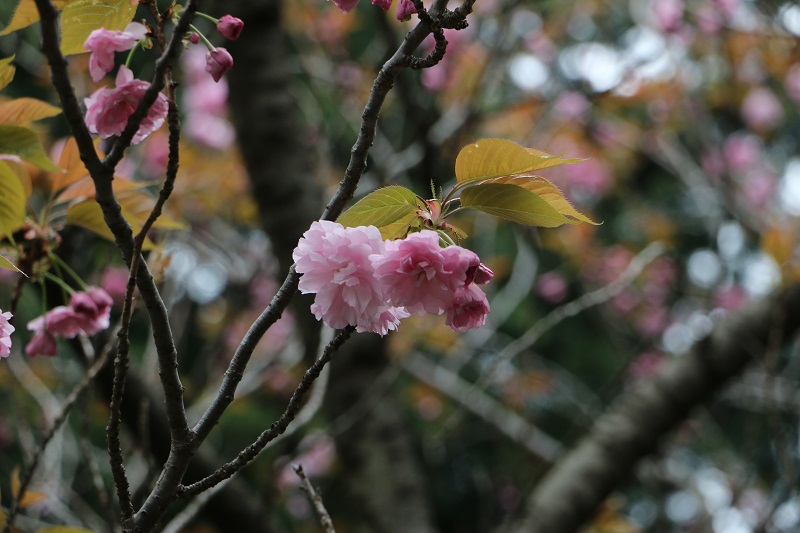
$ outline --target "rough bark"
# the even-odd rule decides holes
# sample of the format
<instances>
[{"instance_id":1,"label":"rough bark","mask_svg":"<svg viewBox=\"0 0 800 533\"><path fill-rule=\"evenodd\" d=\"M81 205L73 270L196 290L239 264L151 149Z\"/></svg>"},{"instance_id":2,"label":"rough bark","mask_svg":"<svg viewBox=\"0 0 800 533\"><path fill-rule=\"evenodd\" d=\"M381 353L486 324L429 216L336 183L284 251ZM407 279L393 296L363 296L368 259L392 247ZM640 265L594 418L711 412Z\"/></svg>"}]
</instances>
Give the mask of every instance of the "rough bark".
<instances>
[{"instance_id":1,"label":"rough bark","mask_svg":"<svg viewBox=\"0 0 800 533\"><path fill-rule=\"evenodd\" d=\"M800 329L800 285L794 285L719 324L709 336L693 346L689 353L673 361L651 380L645 381L623 397L597 421L591 431L573 450L554 466L529 498L522 518L503 529L507 532L544 533L574 532L591 517L597 508L632 472L638 460L655 451L662 439L691 413L692 409L707 401L733 377L741 373L751 361L760 357L775 343L789 340Z\"/></svg>"}]
</instances>

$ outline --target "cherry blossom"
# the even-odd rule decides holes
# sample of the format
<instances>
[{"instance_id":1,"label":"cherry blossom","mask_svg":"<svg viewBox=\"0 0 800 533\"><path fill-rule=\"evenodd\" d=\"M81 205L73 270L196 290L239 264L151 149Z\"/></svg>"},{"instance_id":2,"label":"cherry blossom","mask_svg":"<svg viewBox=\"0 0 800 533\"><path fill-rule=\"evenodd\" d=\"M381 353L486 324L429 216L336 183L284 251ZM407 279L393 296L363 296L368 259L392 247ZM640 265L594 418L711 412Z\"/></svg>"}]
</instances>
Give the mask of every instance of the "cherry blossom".
<instances>
[{"instance_id":1,"label":"cherry blossom","mask_svg":"<svg viewBox=\"0 0 800 533\"><path fill-rule=\"evenodd\" d=\"M215 82L219 82L222 77L233 65L233 59L229 52L224 48L218 47L206 53L206 71L211 75Z\"/></svg>"},{"instance_id":2,"label":"cherry blossom","mask_svg":"<svg viewBox=\"0 0 800 533\"><path fill-rule=\"evenodd\" d=\"M103 28L92 31L84 44L84 48L91 52L89 63L90 74L93 81L98 82L114 68L114 53L132 49L138 41L145 39L148 29L140 23L132 22L122 31L114 31Z\"/></svg>"},{"instance_id":3,"label":"cherry blossom","mask_svg":"<svg viewBox=\"0 0 800 533\"><path fill-rule=\"evenodd\" d=\"M13 315L9 312L0 313L0 358L4 358L10 355L11 342L10 335L16 330L9 322Z\"/></svg>"},{"instance_id":4,"label":"cherry blossom","mask_svg":"<svg viewBox=\"0 0 800 533\"><path fill-rule=\"evenodd\" d=\"M150 84L145 81L134 78L132 71L125 66L121 66L117 75L115 88L102 87L85 100L87 110L85 119L90 131L104 138L122 134L130 116L134 113ZM163 125L168 108L167 97L161 92L142 121L138 130L132 140L132 144L137 144Z\"/></svg>"},{"instance_id":5,"label":"cherry blossom","mask_svg":"<svg viewBox=\"0 0 800 533\"><path fill-rule=\"evenodd\" d=\"M237 40L241 34L245 23L240 19L227 14L220 18L217 24L217 29L222 36L230 40Z\"/></svg>"},{"instance_id":6,"label":"cherry blossom","mask_svg":"<svg viewBox=\"0 0 800 533\"><path fill-rule=\"evenodd\" d=\"M302 293L315 293L316 297L311 310L317 318L332 328L343 328L349 325L356 326L358 331L372 331L383 335L396 328L405 313L388 305L381 286L375 276L374 268L369 256L373 254L381 254L385 247L379 231L373 226L346 228L340 224L328 221L315 221L300 240L293 253L297 272L303 274L298 285Z\"/></svg>"},{"instance_id":7,"label":"cherry blossom","mask_svg":"<svg viewBox=\"0 0 800 533\"><path fill-rule=\"evenodd\" d=\"M474 284L470 284L455 291L453 299L447 310L446 324L451 327L454 331L463 332L473 328L477 328L483 326L490 309L486 296L482 290Z\"/></svg>"},{"instance_id":8,"label":"cherry blossom","mask_svg":"<svg viewBox=\"0 0 800 533\"><path fill-rule=\"evenodd\" d=\"M90 336L108 328L110 324L110 312L113 301L106 291L98 287L90 287L84 292L78 292L72 295L69 306L57 306L41 316L27 323L27 329L35 332L34 337L25 352L30 356L39 355L55 355L55 337L66 338L73 338L80 334Z\"/></svg>"},{"instance_id":9,"label":"cherry blossom","mask_svg":"<svg viewBox=\"0 0 800 533\"><path fill-rule=\"evenodd\" d=\"M405 239L387 242L385 254L372 256L375 266L375 275L385 287L386 293L393 305L405 308L408 312L422 315L426 313L441 314L450 306L456 290L463 287L471 281L468 277L468 271L472 271L472 276L481 263L478 256L472 252L458 246L452 246L442 249L439 245L439 234L433 231L425 230L410 235Z\"/></svg>"}]
</instances>

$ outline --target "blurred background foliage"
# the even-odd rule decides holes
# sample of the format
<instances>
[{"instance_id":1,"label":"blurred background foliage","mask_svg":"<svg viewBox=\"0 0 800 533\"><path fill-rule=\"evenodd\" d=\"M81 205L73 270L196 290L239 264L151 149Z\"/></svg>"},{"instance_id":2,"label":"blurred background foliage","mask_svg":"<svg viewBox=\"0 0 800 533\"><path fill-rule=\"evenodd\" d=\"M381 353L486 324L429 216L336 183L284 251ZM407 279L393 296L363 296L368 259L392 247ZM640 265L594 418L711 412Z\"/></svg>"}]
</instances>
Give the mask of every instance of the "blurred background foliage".
<instances>
[{"instance_id":1,"label":"blurred background foliage","mask_svg":"<svg viewBox=\"0 0 800 533\"><path fill-rule=\"evenodd\" d=\"M493 309L485 328L456 335L436 317L409 318L390 339L392 363L350 412L330 421L317 416L269 450L241 475L271 500L278 530L315 532L319 526L289 464L300 462L319 489L339 529L347 531L350 517L338 513L343 476L332 437L388 394L400 398L411 423L440 531L489 532L519 508L549 464L574 443L615 398L707 334L716 322L784 283L798 280L797 236L800 211L800 47L800 6L794 3L735 0L552 1L478 0L467 30L446 32L449 45L444 61L430 70L402 73L383 110L360 195L386 184L404 184L422 195L452 183L454 157L464 144L481 137L502 137L552 153L587 158L585 162L542 171L582 211L604 224L527 230L480 215L458 222L471 236L465 241L497 274L487 289ZM605 505L587 531L786 532L800 529L798 390L800 358L796 344L768 354L680 428ZM190 50L182 61L183 136L181 169L169 213L190 229L160 234L154 264L171 309L189 405L209 397L240 337L277 288L270 242L261 229L226 108L227 86L202 80L203 54ZM305 150L321 187L331 194L342 178L372 79L410 27L366 2L347 15L322 0L285 2L283 24L290 41L291 92L302 110ZM104 450L105 401L95 394L75 413L48 453L33 488L46 494L19 524L63 520L104 532L111 492ZM0 396L7 407L0 416L0 481L5 506L13 467L24 464L49 418L84 370L66 343L57 358L25 361L17 355L0 364ZM219 458L231 457L279 414L304 369L301 344L287 315L261 343L236 401L209 442ZM53 99L35 27L0 39L0 55L17 54L18 77L3 95ZM55 226L86 279L112 289L125 281L111 244L74 229ZM158 185L166 155L164 131L136 147L123 162L121 174ZM155 379L154 349L146 342L146 320L134 324L137 364L144 378ZM135 487L153 473L149 451L131 438L134 454L127 467ZM94 91L85 56L76 56L69 63L80 98ZM41 295L28 290L20 307L17 339L25 339L24 321L41 313ZM61 117L44 121L43 133L54 148L67 131ZM7 305L15 279L3 270L0 308ZM43 177L31 201L32 209L46 197ZM0 4L0 20L9 21L12 3ZM187 531L209 531L201 516Z\"/></svg>"}]
</instances>

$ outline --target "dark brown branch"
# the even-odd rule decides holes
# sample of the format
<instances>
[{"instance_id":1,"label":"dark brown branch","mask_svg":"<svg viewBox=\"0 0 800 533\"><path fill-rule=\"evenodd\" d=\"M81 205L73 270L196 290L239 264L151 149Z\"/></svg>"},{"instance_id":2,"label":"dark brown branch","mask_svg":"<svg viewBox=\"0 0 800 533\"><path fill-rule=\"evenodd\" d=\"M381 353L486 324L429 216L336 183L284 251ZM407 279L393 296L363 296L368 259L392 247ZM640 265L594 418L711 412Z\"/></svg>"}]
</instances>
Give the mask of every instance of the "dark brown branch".
<instances>
[{"instance_id":1,"label":"dark brown branch","mask_svg":"<svg viewBox=\"0 0 800 533\"><path fill-rule=\"evenodd\" d=\"M241 452L235 459L224 465L211 475L200 481L179 489L179 495L183 497L195 495L214 486L220 482L230 477L257 457L267 444L285 431L288 426L292 422L302 406L305 396L325 366L330 360L333 353L345 343L355 329L352 325L339 331L334 338L325 348L322 354L305 373L300 383L293 393L283 414L250 445Z\"/></svg>"},{"instance_id":2,"label":"dark brown branch","mask_svg":"<svg viewBox=\"0 0 800 533\"><path fill-rule=\"evenodd\" d=\"M642 458L654 451L665 436L687 417L692 409L706 401L732 377L739 374L753 360L763 354L776 332L786 341L800 331L800 285L795 284L719 324L709 336L693 346L689 353L673 361L651 380L643 381L597 421L591 431L578 446L552 469L530 497L523 517L503 531L524 533L538 532L555 533L576 531L620 483L630 476L636 463Z\"/></svg>"},{"instance_id":3,"label":"dark brown branch","mask_svg":"<svg viewBox=\"0 0 800 533\"><path fill-rule=\"evenodd\" d=\"M325 507L321 498L313 486L303 470L302 465L298 464L299 465L293 465L293 469L300 479L302 484L302 487L307 494L313 505L323 529L327 533L336 533L331 519Z\"/></svg>"}]
</instances>

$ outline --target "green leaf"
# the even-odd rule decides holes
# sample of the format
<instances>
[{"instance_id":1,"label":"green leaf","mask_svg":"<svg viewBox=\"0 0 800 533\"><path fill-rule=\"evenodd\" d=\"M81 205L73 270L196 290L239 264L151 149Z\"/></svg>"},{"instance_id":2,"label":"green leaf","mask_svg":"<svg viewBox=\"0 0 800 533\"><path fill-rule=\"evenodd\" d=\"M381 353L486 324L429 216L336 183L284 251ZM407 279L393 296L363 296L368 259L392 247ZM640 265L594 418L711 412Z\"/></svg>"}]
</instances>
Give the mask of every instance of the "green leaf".
<instances>
[{"instance_id":1,"label":"green leaf","mask_svg":"<svg viewBox=\"0 0 800 533\"><path fill-rule=\"evenodd\" d=\"M556 227L566 223L578 223L567 218L559 212L541 197L521 187L509 184L492 184L476 185L463 191L461 195L461 205L481 211L515 222L533 226Z\"/></svg>"},{"instance_id":2,"label":"green leaf","mask_svg":"<svg viewBox=\"0 0 800 533\"><path fill-rule=\"evenodd\" d=\"M11 63L15 59L15 55L0 60L0 91L4 88L13 80L15 73L15 66Z\"/></svg>"},{"instance_id":3,"label":"green leaf","mask_svg":"<svg viewBox=\"0 0 800 533\"><path fill-rule=\"evenodd\" d=\"M1 255L0 258L0 268L11 270L15 271L22 274L26 277L29 277L9 260Z\"/></svg>"},{"instance_id":4,"label":"green leaf","mask_svg":"<svg viewBox=\"0 0 800 533\"><path fill-rule=\"evenodd\" d=\"M381 235L384 240L394 240L404 238L412 228L418 228L421 223L421 219L414 211L395 222L378 227Z\"/></svg>"},{"instance_id":5,"label":"green leaf","mask_svg":"<svg viewBox=\"0 0 800 533\"><path fill-rule=\"evenodd\" d=\"M61 15L61 51L66 55L78 54L87 52L83 46L90 33L96 29L103 28L110 30L123 30L132 21L139 3L133 3L129 0L72 0L66 6Z\"/></svg>"},{"instance_id":6,"label":"green leaf","mask_svg":"<svg viewBox=\"0 0 800 533\"><path fill-rule=\"evenodd\" d=\"M46 102L33 98L23 97L0 103L0 124L21 124L35 121L57 115L61 113L61 109Z\"/></svg>"},{"instance_id":7,"label":"green leaf","mask_svg":"<svg viewBox=\"0 0 800 533\"><path fill-rule=\"evenodd\" d=\"M109 241L114 242L115 238L113 234L106 224L101 208L93 198L70 206L67 211L66 223L81 227ZM132 227L134 234L138 233L141 228L141 224L123 205L122 214ZM148 250L154 248L154 243L148 238L146 238L143 245L143 250Z\"/></svg>"},{"instance_id":8,"label":"green leaf","mask_svg":"<svg viewBox=\"0 0 800 533\"><path fill-rule=\"evenodd\" d=\"M24 224L26 199L24 188L19 178L12 168L4 162L0 160L0 191L3 191L0 195L0 235L8 235Z\"/></svg>"},{"instance_id":9,"label":"green leaf","mask_svg":"<svg viewBox=\"0 0 800 533\"><path fill-rule=\"evenodd\" d=\"M535 194L543 199L552 207L561 214L579 221L585 222L596 225L600 224L595 222L575 209L558 188L548 180L542 177L536 176L513 176L488 180L483 184L508 184L521 187Z\"/></svg>"},{"instance_id":10,"label":"green leaf","mask_svg":"<svg viewBox=\"0 0 800 533\"><path fill-rule=\"evenodd\" d=\"M25 127L14 125L0 125L0 154L7 154L16 155L44 170L53 171L61 170L52 163L47 156L37 134L32 130Z\"/></svg>"},{"instance_id":11,"label":"green leaf","mask_svg":"<svg viewBox=\"0 0 800 533\"><path fill-rule=\"evenodd\" d=\"M338 218L337 222L347 227L367 226L371 225L380 228L397 222L420 209L418 197L409 189L399 186L389 186L374 191L360 200Z\"/></svg>"},{"instance_id":12,"label":"green leaf","mask_svg":"<svg viewBox=\"0 0 800 533\"><path fill-rule=\"evenodd\" d=\"M34 0L20 0L20 1L9 24L0 32L0 36L6 35L39 21L39 13ZM61 9L71 0L51 0L56 9Z\"/></svg>"},{"instance_id":13,"label":"green leaf","mask_svg":"<svg viewBox=\"0 0 800 533\"><path fill-rule=\"evenodd\" d=\"M578 158L565 159L557 155L553 155L537 150L523 147L510 140L491 138L477 141L462 148L456 160L455 171L457 182L478 181L527 173L563 164L568 164L583 161Z\"/></svg>"},{"instance_id":14,"label":"green leaf","mask_svg":"<svg viewBox=\"0 0 800 533\"><path fill-rule=\"evenodd\" d=\"M36 530L36 533L95 533L89 529L83 529L82 527L62 526L50 526L40 529Z\"/></svg>"}]
</instances>

